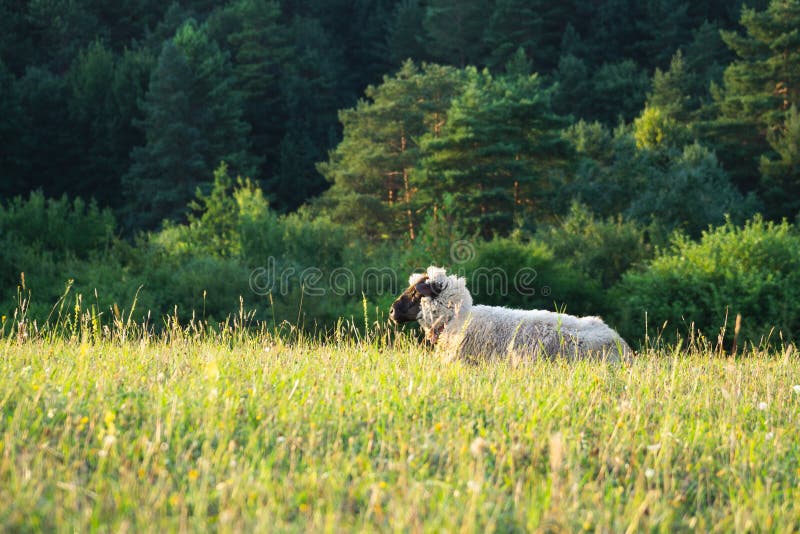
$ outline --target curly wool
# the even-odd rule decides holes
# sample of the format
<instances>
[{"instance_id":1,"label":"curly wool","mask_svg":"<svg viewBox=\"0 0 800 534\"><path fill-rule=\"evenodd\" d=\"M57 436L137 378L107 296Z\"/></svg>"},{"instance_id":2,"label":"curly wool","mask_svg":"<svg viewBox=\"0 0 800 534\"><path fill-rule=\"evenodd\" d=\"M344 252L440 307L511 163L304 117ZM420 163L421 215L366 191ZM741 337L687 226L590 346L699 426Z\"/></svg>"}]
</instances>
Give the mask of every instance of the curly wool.
<instances>
[{"instance_id":1,"label":"curly wool","mask_svg":"<svg viewBox=\"0 0 800 534\"><path fill-rule=\"evenodd\" d=\"M522 310L473 304L464 278L448 275L444 269L431 266L426 273L411 275L410 284L414 285L427 276L428 282L439 290L434 297L425 297L421 300L418 320L428 338L436 341L438 350L448 359L458 358L473 361L509 358L515 361L525 359L564 357L571 359L598 358L614 361L631 357L632 351L621 337L598 317L581 317L541 310Z\"/></svg>"}]
</instances>

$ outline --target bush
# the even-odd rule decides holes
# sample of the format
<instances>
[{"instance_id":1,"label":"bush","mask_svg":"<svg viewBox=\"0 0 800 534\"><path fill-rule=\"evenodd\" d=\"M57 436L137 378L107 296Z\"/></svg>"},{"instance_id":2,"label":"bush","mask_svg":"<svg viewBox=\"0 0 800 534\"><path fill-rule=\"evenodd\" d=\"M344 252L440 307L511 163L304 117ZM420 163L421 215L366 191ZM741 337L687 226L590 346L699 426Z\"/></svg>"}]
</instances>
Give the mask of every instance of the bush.
<instances>
[{"instance_id":1,"label":"bush","mask_svg":"<svg viewBox=\"0 0 800 534\"><path fill-rule=\"evenodd\" d=\"M756 199L751 195L745 197L732 185L726 172L720 165L714 153L701 145L695 143L685 146L681 152L674 149L652 152L643 149L642 157L650 158L653 164L644 176L644 180L639 186L640 193L627 210L626 214L645 223L658 222L667 230L680 229L696 237L710 225L723 224L729 214L735 221L740 222L753 215L757 208Z\"/></svg>"},{"instance_id":2,"label":"bush","mask_svg":"<svg viewBox=\"0 0 800 534\"><path fill-rule=\"evenodd\" d=\"M0 204L0 299L0 309L3 315L11 315L19 303L19 297L27 298L30 292L32 299L30 318L45 319L53 305L64 292L66 281L75 278L85 278L84 274L107 259L116 241L114 236L115 222L110 210L100 210L94 201L88 204L79 198L71 201L65 196L58 199L46 199L41 192L34 192L26 199L17 197L4 206ZM21 274L24 273L24 288Z\"/></svg>"},{"instance_id":3,"label":"bush","mask_svg":"<svg viewBox=\"0 0 800 534\"><path fill-rule=\"evenodd\" d=\"M573 203L567 216L557 224L539 230L535 236L550 247L556 257L571 264L576 269L596 281L606 290L621 279L622 275L632 266L651 258L653 254L653 246L649 241L646 229L634 222L624 220L619 216L602 220L596 219L593 213L584 205Z\"/></svg>"},{"instance_id":4,"label":"bush","mask_svg":"<svg viewBox=\"0 0 800 534\"><path fill-rule=\"evenodd\" d=\"M109 244L113 237L115 228L115 220L110 210L101 210L94 201L87 203L78 197L71 202L66 196L56 199L46 199L41 192L32 192L27 200L19 197L12 200L4 207L0 203L0 233L7 246L49 251L61 258L71 255L81 258L87 258L91 252L101 250Z\"/></svg>"},{"instance_id":5,"label":"bush","mask_svg":"<svg viewBox=\"0 0 800 534\"><path fill-rule=\"evenodd\" d=\"M669 333L678 332L684 336L692 324L713 340L728 317L727 339L733 336L733 322L738 313L743 317L741 338L758 343L774 329L786 339L795 339L800 331L800 238L788 223L775 224L757 217L739 228L730 221L715 229L705 232L698 243L681 234L675 235L669 248L660 252L644 271L627 273L615 291L620 305L623 334L632 339L642 339L645 313L650 327L660 328L666 320Z\"/></svg>"},{"instance_id":6,"label":"bush","mask_svg":"<svg viewBox=\"0 0 800 534\"><path fill-rule=\"evenodd\" d=\"M569 313L582 315L600 313L603 309L599 284L555 256L553 252L546 244L536 241L525 241L513 233L510 237L476 242L474 259L460 265L456 264L451 269L466 276L468 285L477 304L497 305L510 307L565 310Z\"/></svg>"}]
</instances>

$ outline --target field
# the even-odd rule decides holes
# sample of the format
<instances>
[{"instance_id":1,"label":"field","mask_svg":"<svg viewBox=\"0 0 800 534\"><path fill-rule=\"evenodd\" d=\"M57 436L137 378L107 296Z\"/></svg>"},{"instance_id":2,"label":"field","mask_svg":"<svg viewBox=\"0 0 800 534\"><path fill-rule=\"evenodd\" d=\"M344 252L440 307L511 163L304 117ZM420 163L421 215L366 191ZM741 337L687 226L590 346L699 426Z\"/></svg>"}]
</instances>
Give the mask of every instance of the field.
<instances>
[{"instance_id":1,"label":"field","mask_svg":"<svg viewBox=\"0 0 800 534\"><path fill-rule=\"evenodd\" d=\"M735 359L706 352L662 348L644 353L631 365L616 366L595 362L538 361L524 366L444 364L412 338L382 333L363 339L354 330L323 343L290 335L228 331L214 334L176 328L161 337L68 335L0 337L0 523L6 531L392 531L654 531L788 532L800 530L800 359L794 351L756 352Z\"/></svg>"}]
</instances>

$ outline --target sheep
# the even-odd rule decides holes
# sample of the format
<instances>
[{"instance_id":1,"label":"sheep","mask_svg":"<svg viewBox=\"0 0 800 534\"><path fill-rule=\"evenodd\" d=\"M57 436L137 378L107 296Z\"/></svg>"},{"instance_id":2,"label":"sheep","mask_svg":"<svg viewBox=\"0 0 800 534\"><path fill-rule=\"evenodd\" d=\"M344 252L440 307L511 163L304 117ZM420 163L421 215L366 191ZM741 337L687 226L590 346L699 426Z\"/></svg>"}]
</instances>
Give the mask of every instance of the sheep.
<instances>
[{"instance_id":1,"label":"sheep","mask_svg":"<svg viewBox=\"0 0 800 534\"><path fill-rule=\"evenodd\" d=\"M396 323L418 321L427 338L447 360L459 359L475 362L482 360L503 359L519 362L526 358L553 358L560 355L569 359L598 358L610 361L629 360L633 353L624 340L598 317L581 317L541 310L522 310L473 304L464 278L447 274L445 270L431 265L426 272L411 275L408 289L394 301L390 309L390 319Z\"/></svg>"}]
</instances>

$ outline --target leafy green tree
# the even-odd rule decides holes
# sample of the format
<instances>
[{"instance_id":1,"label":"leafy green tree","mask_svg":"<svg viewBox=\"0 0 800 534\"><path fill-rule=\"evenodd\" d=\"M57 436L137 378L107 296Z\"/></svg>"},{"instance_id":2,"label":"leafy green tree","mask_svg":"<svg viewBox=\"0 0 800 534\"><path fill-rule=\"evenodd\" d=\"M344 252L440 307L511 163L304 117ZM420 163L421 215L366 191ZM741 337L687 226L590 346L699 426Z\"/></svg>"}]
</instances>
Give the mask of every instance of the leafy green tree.
<instances>
[{"instance_id":1,"label":"leafy green tree","mask_svg":"<svg viewBox=\"0 0 800 534\"><path fill-rule=\"evenodd\" d=\"M565 216L553 224L537 229L535 237L549 246L557 258L568 263L592 279L598 281L603 289L608 289L620 280L623 274L632 267L652 257L655 248L648 237L645 227L635 221L625 219L620 215L603 219L597 218L587 206L574 201Z\"/></svg>"},{"instance_id":2,"label":"leafy green tree","mask_svg":"<svg viewBox=\"0 0 800 534\"><path fill-rule=\"evenodd\" d=\"M550 175L553 169L569 160L568 146L560 132L566 121L551 111L549 90L544 87L538 75L493 78L488 71L478 72L472 68L467 70L469 80L463 93L454 100L448 113L448 120L439 136L429 135L421 141L425 156L422 163L425 179L420 187L428 194L442 195L445 191L452 192L463 222L468 229L490 236L495 232L507 233L512 229L515 217L543 218L551 214L545 200L552 187Z\"/></svg>"},{"instance_id":3,"label":"leafy green tree","mask_svg":"<svg viewBox=\"0 0 800 534\"><path fill-rule=\"evenodd\" d=\"M378 239L384 236L400 237L405 233L411 240L416 237L418 184L414 183L413 171L421 158L419 140L427 132L433 137L441 134L451 100L462 88L462 74L454 68L435 65L423 65L421 69L408 60L394 77L385 77L381 85L368 87L365 94L368 100L361 100L355 108L341 111L340 117L344 130L344 139L329 155L328 161L319 165L320 172L333 184L323 200L334 221L351 225L366 238Z\"/></svg>"},{"instance_id":4,"label":"leafy green tree","mask_svg":"<svg viewBox=\"0 0 800 534\"><path fill-rule=\"evenodd\" d=\"M577 161L574 174L568 176L558 188L560 194L555 203L555 209L559 212L565 212L575 200L589 207L593 213L603 218L611 217L623 212L628 208L638 192L642 176L648 172L649 163L642 156L643 152L637 149L634 137L627 127L618 127L613 133L604 125L598 122L589 123L582 120L565 130L564 136L575 148L577 155Z\"/></svg>"},{"instance_id":5,"label":"leafy green tree","mask_svg":"<svg viewBox=\"0 0 800 534\"><path fill-rule=\"evenodd\" d=\"M800 58L798 30L800 26L800 3L794 1L772 0L766 10L743 9L740 23L746 30L745 36L735 32L723 32L724 41L737 54L737 59L725 70L723 84L714 94L718 117L704 127L726 168L730 170L736 183L745 190L770 186L759 182L759 158L770 150L769 133L784 124L789 111L800 99ZM780 206L770 203L767 208L769 214L782 213Z\"/></svg>"},{"instance_id":6,"label":"leafy green tree","mask_svg":"<svg viewBox=\"0 0 800 534\"><path fill-rule=\"evenodd\" d=\"M689 140L689 131L660 107L647 106L639 117L634 120L634 132L637 148L656 149L663 147L677 147L682 146Z\"/></svg>"},{"instance_id":7,"label":"leafy green tree","mask_svg":"<svg viewBox=\"0 0 800 534\"><path fill-rule=\"evenodd\" d=\"M190 22L183 26L172 40L165 43L150 82L150 87L142 105L145 117L141 124L146 136L146 144L133 150L131 154L133 164L125 178L126 192L128 196L129 224L133 227L153 227L165 218L174 219L179 218L197 186L208 181L218 161L227 161L237 172L247 175L253 170L253 160L247 152L247 124L241 120L241 100L231 86L231 66L216 44L209 40L205 33Z\"/></svg>"}]
</instances>

